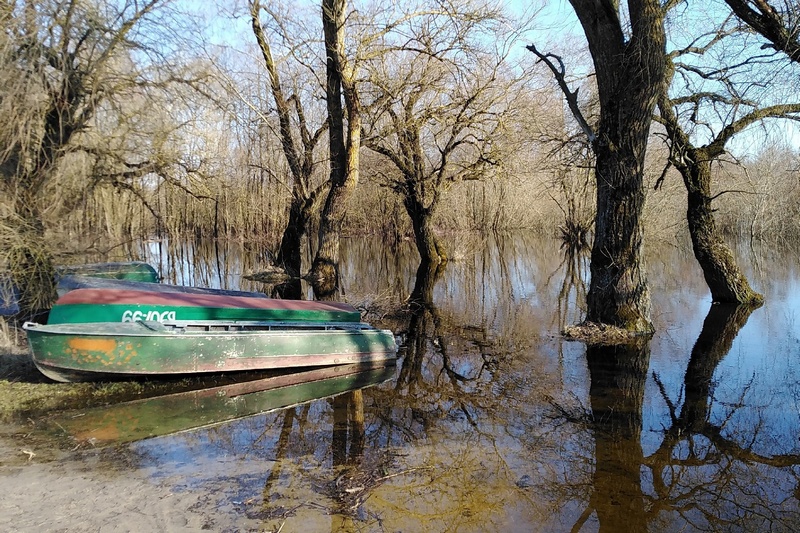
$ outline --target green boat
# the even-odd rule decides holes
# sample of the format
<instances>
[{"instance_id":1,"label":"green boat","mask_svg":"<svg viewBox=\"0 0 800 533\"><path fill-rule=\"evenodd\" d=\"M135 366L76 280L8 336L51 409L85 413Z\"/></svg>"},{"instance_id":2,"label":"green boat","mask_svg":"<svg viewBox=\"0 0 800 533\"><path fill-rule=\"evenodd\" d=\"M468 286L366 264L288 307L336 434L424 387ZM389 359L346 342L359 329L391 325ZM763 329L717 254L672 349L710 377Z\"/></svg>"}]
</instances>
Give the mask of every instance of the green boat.
<instances>
[{"instance_id":1,"label":"green boat","mask_svg":"<svg viewBox=\"0 0 800 533\"><path fill-rule=\"evenodd\" d=\"M360 312L347 303L274 299L263 297L255 297L250 293L212 290L188 292L135 290L120 288L80 288L70 291L59 298L49 313L48 324L82 323L95 322L115 322L196 320L227 320L305 322L361 322Z\"/></svg>"},{"instance_id":2,"label":"green boat","mask_svg":"<svg viewBox=\"0 0 800 533\"><path fill-rule=\"evenodd\" d=\"M63 296L69 292L78 289L102 289L135 290L155 292L177 292L203 294L211 294L253 297L268 297L263 293L190 286L177 285L99 277L94 277L83 275L70 275L59 277L57 287L59 296Z\"/></svg>"},{"instance_id":3,"label":"green boat","mask_svg":"<svg viewBox=\"0 0 800 533\"><path fill-rule=\"evenodd\" d=\"M397 348L393 334L359 322L338 322L225 321L221 320L160 322L139 320L135 322L106 322L42 325L31 322L24 324L35 365L45 375L54 380L64 382L130 378L140 376L168 376L338 365L395 360Z\"/></svg>"},{"instance_id":4,"label":"green boat","mask_svg":"<svg viewBox=\"0 0 800 533\"><path fill-rule=\"evenodd\" d=\"M392 378L395 366L341 365L270 377L210 388L166 395L108 406L65 412L51 418L47 424L49 432L68 437L71 446L87 444L94 447L132 442L220 424L232 420L289 407L382 383Z\"/></svg>"},{"instance_id":5,"label":"green boat","mask_svg":"<svg viewBox=\"0 0 800 533\"><path fill-rule=\"evenodd\" d=\"M56 271L59 278L71 276L81 276L151 283L158 283L160 278L155 268L145 262L137 261L131 261L127 262L113 262L60 266L56 267Z\"/></svg>"},{"instance_id":6,"label":"green boat","mask_svg":"<svg viewBox=\"0 0 800 533\"><path fill-rule=\"evenodd\" d=\"M146 290L154 290L157 286L161 290L182 290L179 287L159 284L160 278L155 268L145 262L137 261L123 262L97 263L65 266L57 266L55 279L58 295L61 296L76 288L97 287L117 288L122 287ZM13 315L19 313L19 291L8 272L0 272L0 315ZM251 297L257 295L250 292Z\"/></svg>"}]
</instances>

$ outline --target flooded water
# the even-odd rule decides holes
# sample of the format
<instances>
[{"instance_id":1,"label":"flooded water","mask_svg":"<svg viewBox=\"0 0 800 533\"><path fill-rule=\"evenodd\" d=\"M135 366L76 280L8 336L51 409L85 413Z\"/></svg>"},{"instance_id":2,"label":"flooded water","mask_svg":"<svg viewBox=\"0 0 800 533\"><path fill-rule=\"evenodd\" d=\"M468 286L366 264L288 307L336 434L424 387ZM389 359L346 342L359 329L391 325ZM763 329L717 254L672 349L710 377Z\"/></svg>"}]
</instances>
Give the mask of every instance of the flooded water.
<instances>
[{"instance_id":1,"label":"flooded water","mask_svg":"<svg viewBox=\"0 0 800 533\"><path fill-rule=\"evenodd\" d=\"M459 241L445 270L418 269L411 244L386 255L376 240L345 240L342 270L343 299L369 309L368 321L395 330L401 353L396 366L362 373L250 382L249 389L218 388L46 417L38 426L73 445L107 446L108 458L177 493L201 493L207 506L243 529L301 531L792 531L800 527L800 282L796 254L737 252L753 285L766 296L766 305L753 311L713 305L691 252L665 244L647 250L656 334L651 341L621 348L591 347L559 338L562 326L580 321L588 273L588 259L566 257L556 241L518 236L477 242ZM186 249L166 255L164 246L147 245L142 253L171 282L263 291L262 285L241 280L241 275L257 268L257 252L236 247Z\"/></svg>"}]
</instances>

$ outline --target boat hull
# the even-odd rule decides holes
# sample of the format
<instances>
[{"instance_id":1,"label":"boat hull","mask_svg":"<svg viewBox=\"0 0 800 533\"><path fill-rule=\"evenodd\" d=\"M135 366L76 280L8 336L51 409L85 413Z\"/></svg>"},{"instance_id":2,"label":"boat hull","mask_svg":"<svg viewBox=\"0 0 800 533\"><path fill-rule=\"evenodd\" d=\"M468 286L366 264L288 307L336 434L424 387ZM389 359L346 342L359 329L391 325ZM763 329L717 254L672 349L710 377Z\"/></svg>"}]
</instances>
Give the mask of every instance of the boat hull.
<instances>
[{"instance_id":1,"label":"boat hull","mask_svg":"<svg viewBox=\"0 0 800 533\"><path fill-rule=\"evenodd\" d=\"M140 321L128 323L98 323L43 325L28 323L24 325L32 353L33 361L42 373L53 379L65 382L123 378L138 376L164 376L370 363L395 359L397 347L391 332L373 328L365 324L323 324L260 322L157 323Z\"/></svg>"},{"instance_id":2,"label":"boat hull","mask_svg":"<svg viewBox=\"0 0 800 533\"><path fill-rule=\"evenodd\" d=\"M63 296L71 291L78 289L109 289L138 290L154 292L167 292L171 293L178 292L186 293L207 294L227 295L253 297L266 297L265 293L200 287L155 283L124 279L76 275L62 275L57 281L57 291L59 296Z\"/></svg>"},{"instance_id":3,"label":"boat hull","mask_svg":"<svg viewBox=\"0 0 800 533\"><path fill-rule=\"evenodd\" d=\"M155 268L147 263L139 261L125 262L97 263L56 267L56 280L57 291L60 297L75 288L86 287L123 287L132 288L136 287L146 290L165 290L160 287L167 287L167 290L179 290L183 288L169 285L165 286L159 285L160 278ZM3 273L0 277L0 316L11 316L19 313L19 291L10 275Z\"/></svg>"},{"instance_id":4,"label":"boat hull","mask_svg":"<svg viewBox=\"0 0 800 533\"><path fill-rule=\"evenodd\" d=\"M50 311L47 324L102 322L169 321L203 321L207 320L246 321L347 322L358 323L361 319L360 313L353 307L345 303L294 300L285 300L246 296L234 293L194 293L112 289L98 289L84 288L70 291L59 299Z\"/></svg>"}]
</instances>

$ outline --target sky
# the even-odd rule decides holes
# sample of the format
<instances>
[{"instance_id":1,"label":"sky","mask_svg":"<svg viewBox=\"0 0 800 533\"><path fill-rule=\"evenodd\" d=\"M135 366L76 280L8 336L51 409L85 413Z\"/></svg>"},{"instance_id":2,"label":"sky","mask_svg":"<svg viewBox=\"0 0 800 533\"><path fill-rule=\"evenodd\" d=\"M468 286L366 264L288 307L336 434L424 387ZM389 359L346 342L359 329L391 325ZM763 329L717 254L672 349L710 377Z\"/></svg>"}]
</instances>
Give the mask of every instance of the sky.
<instances>
[{"instance_id":1,"label":"sky","mask_svg":"<svg viewBox=\"0 0 800 533\"><path fill-rule=\"evenodd\" d=\"M591 73L591 61L585 50L585 40L580 25L568 0L544 0L538 3L524 0L499 0L517 14L537 12L532 29L523 36L518 46L518 58L524 61L526 55L531 55L530 61L535 61L530 53L523 48L528 44L535 44L540 50L552 52L563 56L568 71L576 80ZM206 19L208 35L212 43L227 47L238 52L254 49L254 41L244 0L232 2L209 2L205 0L179 0L182 4ZM759 126L753 128L747 133L739 134L727 147L739 157L746 157L760 152L764 147L785 140L793 147L800 146L800 129L793 123L773 121L767 127ZM282 6L293 11L299 9L308 10L311 18L318 9L319 2L310 0L287 0ZM687 39L686 35L692 35L696 30L672 24L670 28L670 35L677 39ZM702 6L711 10L708 14L713 14L714 9L727 9L725 5L708 0ZM279 4L272 0L264 0L265 5L275 6ZM698 17L687 16L684 20L709 20ZM684 10L694 9L697 4L687 5ZM581 52L579 56L575 56L576 50ZM217 4L227 6L221 8Z\"/></svg>"}]
</instances>

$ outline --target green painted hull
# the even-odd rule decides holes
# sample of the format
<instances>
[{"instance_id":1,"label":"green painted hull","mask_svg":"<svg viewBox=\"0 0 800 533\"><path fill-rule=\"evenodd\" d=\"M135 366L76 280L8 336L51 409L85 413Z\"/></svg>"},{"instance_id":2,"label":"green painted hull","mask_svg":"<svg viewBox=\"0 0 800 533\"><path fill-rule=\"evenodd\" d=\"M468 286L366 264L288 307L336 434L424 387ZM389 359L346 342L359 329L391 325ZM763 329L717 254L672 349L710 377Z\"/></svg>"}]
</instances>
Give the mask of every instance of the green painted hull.
<instances>
[{"instance_id":1,"label":"green painted hull","mask_svg":"<svg viewBox=\"0 0 800 533\"><path fill-rule=\"evenodd\" d=\"M211 307L135 304L68 304L53 306L48 319L48 324L84 323L91 322L126 322L142 320L147 321L205 321L212 320L235 321L265 321L269 320L282 321L343 322L360 322L360 314L343 311L304 311Z\"/></svg>"},{"instance_id":2,"label":"green painted hull","mask_svg":"<svg viewBox=\"0 0 800 533\"><path fill-rule=\"evenodd\" d=\"M234 321L338 322L360 323L361 319L360 313L351 306L343 303L272 299L264 297L241 296L227 291L217 291L198 293L190 293L102 288L89 289L75 289L62 296L51 309L47 324L88 323L92 322L181 321L206 321L211 320Z\"/></svg>"},{"instance_id":3,"label":"green painted hull","mask_svg":"<svg viewBox=\"0 0 800 533\"><path fill-rule=\"evenodd\" d=\"M47 376L58 381L113 379L134 376L178 375L322 366L395 360L397 347L392 333L359 323L328 324L264 322L177 322L169 324L139 321L126 323L104 322L96 323L43 325L28 323L24 324L35 365Z\"/></svg>"},{"instance_id":4,"label":"green painted hull","mask_svg":"<svg viewBox=\"0 0 800 533\"><path fill-rule=\"evenodd\" d=\"M382 383L394 376L395 366L372 367L357 365L341 365L211 388L133 401L111 406L64 413L50 420L48 425L53 432L69 437L71 444L88 444L95 446L125 443L210 426L245 417L289 407Z\"/></svg>"}]
</instances>

